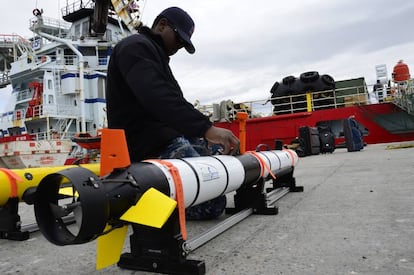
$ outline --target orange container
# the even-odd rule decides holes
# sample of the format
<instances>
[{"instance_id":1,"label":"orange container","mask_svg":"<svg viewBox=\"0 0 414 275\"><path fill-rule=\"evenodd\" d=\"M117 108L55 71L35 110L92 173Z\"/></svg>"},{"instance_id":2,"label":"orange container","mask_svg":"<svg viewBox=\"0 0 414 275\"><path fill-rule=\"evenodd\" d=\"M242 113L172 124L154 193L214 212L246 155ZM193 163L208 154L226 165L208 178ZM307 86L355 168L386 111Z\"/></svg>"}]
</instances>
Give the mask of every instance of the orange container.
<instances>
[{"instance_id":1,"label":"orange container","mask_svg":"<svg viewBox=\"0 0 414 275\"><path fill-rule=\"evenodd\" d=\"M397 82L401 81L405 81L410 79L410 75L408 65L402 62L404 61L400 60L394 67L392 77L393 75L393 80Z\"/></svg>"}]
</instances>

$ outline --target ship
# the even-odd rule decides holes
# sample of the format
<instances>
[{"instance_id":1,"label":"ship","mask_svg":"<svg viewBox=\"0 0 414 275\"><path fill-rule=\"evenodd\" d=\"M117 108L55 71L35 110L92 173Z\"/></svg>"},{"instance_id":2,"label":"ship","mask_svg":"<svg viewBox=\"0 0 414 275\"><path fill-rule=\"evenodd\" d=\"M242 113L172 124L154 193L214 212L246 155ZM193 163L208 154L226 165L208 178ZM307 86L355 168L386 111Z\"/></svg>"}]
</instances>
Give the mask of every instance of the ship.
<instances>
[{"instance_id":1,"label":"ship","mask_svg":"<svg viewBox=\"0 0 414 275\"><path fill-rule=\"evenodd\" d=\"M34 9L29 28L35 33L34 37L28 40L16 35L3 35L0 44L2 54L0 86L12 85L12 100L8 111L0 115L0 166L14 169L21 168L99 162L100 131L107 126L106 115L105 84L108 61L114 45L123 38L136 32L141 24L139 4L137 0L108 0L70 1L62 9L62 21L44 17L42 9ZM206 105L195 102L195 107L209 117L216 126L229 129L239 136L240 122L237 118L237 113L247 113L245 150L256 150L258 145L273 148L276 143L289 144L298 138L300 128L304 126L315 127L326 124L332 130L337 148L344 145L345 139L343 121L350 117L354 118L366 144L370 144L414 140L413 80L410 76L408 66L401 61L396 64L390 78L385 65L375 66L378 82L374 92L373 85L367 85L364 76L335 81L329 74L321 74L315 71L305 72L297 76L290 75L275 83L270 90L270 95L263 99L247 102L234 102L230 99Z\"/></svg>"},{"instance_id":2,"label":"ship","mask_svg":"<svg viewBox=\"0 0 414 275\"><path fill-rule=\"evenodd\" d=\"M399 59L393 68L392 73L388 76L386 64L375 65L377 81L374 85L368 85L363 77L356 77L351 79L335 80L328 74L320 74L315 71L304 72L298 76L289 75L276 82L270 90L270 95L267 99L238 103L228 99L215 104L199 105L199 109L211 118L217 126L229 129L236 135L240 132L240 120L236 114L241 113L247 113L249 118L245 121L244 132L246 132L245 145L245 150L256 150L260 147L273 148L278 144L288 147L300 140L300 128L305 127L328 127L334 136L334 147L341 148L347 147L344 125L345 121L351 118L355 121L357 130L361 133L364 145L384 143L410 141L414 140L414 80L410 75L408 65Z\"/></svg>"},{"instance_id":3,"label":"ship","mask_svg":"<svg viewBox=\"0 0 414 275\"><path fill-rule=\"evenodd\" d=\"M32 167L57 166L67 164L92 162L98 159L95 146L90 146L89 141L99 135L99 130L106 127L105 96L105 87L107 66L112 49L118 41L134 32L141 25L140 18L141 14L137 0L83 1L68 1L61 11L63 21L43 16L43 9L35 8L28 28L35 34L32 38L26 39L18 35L0 35L1 66L0 71L0 88L11 84L12 94L8 110L0 116L0 166L13 169Z\"/></svg>"}]
</instances>

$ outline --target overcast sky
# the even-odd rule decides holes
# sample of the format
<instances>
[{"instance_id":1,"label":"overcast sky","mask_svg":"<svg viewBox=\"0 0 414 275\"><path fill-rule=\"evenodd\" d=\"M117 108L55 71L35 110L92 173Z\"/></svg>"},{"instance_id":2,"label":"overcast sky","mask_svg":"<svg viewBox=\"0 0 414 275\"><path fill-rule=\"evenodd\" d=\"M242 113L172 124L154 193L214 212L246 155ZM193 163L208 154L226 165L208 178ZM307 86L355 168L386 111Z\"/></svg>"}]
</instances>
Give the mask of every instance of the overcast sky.
<instances>
[{"instance_id":1,"label":"overcast sky","mask_svg":"<svg viewBox=\"0 0 414 275\"><path fill-rule=\"evenodd\" d=\"M147 25L151 25L153 20L159 12L170 6L179 6L188 12L193 18L196 25L192 40L196 48L196 52L193 56L183 50L173 56L170 64L178 81L181 86L188 101L193 102L198 99L203 105L228 99L238 102L248 100L264 99L270 96L270 89L274 83L289 75L299 76L302 72L317 71L321 74L329 74L336 80L361 77L365 77L368 84L372 84L376 81L375 65L386 64L390 75L395 64L401 59L410 66L412 76L414 72L414 1L398 0L324 0L291 0L287 1L271 0L246 1L234 0L212 0L206 1L184 0L140 0L143 11L142 21ZM66 5L66 0L39 0L9 1L1 0L0 34L16 33L26 37L32 36L28 28L33 8L43 8L44 16L60 18L59 9ZM0 111L3 111L3 105L8 93L0 90Z\"/></svg>"}]
</instances>

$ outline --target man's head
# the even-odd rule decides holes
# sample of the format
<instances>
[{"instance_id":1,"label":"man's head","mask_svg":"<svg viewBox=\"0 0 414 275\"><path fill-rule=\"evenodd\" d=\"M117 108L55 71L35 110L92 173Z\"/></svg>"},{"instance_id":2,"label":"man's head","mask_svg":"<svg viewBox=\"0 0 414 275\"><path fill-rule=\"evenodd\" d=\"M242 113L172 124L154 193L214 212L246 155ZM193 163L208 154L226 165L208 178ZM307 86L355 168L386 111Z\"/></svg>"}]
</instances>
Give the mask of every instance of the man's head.
<instances>
[{"instance_id":1,"label":"man's head","mask_svg":"<svg viewBox=\"0 0 414 275\"><path fill-rule=\"evenodd\" d=\"M177 7L170 7L161 12L154 21L152 28L154 32L162 37L168 55L172 55L176 53L180 48L184 47L189 53L193 54L196 51L191 41L191 37L194 31L194 22L187 12Z\"/></svg>"}]
</instances>

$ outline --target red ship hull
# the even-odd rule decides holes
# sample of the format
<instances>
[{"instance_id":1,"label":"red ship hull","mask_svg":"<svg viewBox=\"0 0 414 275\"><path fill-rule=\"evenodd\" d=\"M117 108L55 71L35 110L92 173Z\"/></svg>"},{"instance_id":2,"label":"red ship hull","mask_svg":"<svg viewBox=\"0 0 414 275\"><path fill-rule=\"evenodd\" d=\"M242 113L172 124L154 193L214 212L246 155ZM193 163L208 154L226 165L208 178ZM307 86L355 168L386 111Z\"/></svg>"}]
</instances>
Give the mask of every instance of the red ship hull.
<instances>
[{"instance_id":1,"label":"red ship hull","mask_svg":"<svg viewBox=\"0 0 414 275\"><path fill-rule=\"evenodd\" d=\"M332 123L336 145L343 143L344 139L342 131L342 120L352 116L365 128L364 140L367 144L371 144L393 142L400 142L414 140L414 118L393 104L391 103L379 103L381 104L362 105L358 105L332 109L319 110L311 112L302 112L298 113L277 115L268 117L248 119L246 125L246 150L254 150L258 144L266 144L274 149L275 140L281 140L284 144L288 144L299 135L299 128L302 126L314 126L323 121L327 121ZM231 122L218 122L214 125L229 129L237 136L239 132L239 122L235 121ZM395 124L398 123L404 124L399 126ZM408 123L402 120L408 119ZM400 116L405 119L400 119Z\"/></svg>"}]
</instances>

